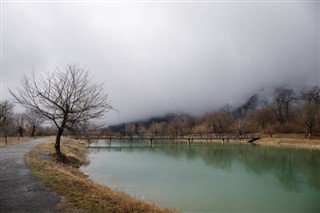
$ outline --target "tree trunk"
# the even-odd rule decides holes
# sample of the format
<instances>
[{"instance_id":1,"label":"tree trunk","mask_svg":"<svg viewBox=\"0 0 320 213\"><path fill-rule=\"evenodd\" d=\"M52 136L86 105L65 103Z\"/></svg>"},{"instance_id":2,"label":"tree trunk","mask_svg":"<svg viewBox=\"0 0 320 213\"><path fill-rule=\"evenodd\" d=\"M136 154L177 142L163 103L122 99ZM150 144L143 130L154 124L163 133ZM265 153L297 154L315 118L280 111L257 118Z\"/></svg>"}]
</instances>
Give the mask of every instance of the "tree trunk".
<instances>
[{"instance_id":1,"label":"tree trunk","mask_svg":"<svg viewBox=\"0 0 320 213\"><path fill-rule=\"evenodd\" d=\"M66 112L64 112L64 115L63 120L60 127L58 127L57 136L56 134L55 148L56 154L60 155L62 154L60 148L60 140L62 135L64 131L64 129L66 126L69 110L69 107L67 103L66 109L67 108Z\"/></svg>"},{"instance_id":2,"label":"tree trunk","mask_svg":"<svg viewBox=\"0 0 320 213\"><path fill-rule=\"evenodd\" d=\"M20 127L19 128L19 136L22 137L23 137L24 129Z\"/></svg>"},{"instance_id":3,"label":"tree trunk","mask_svg":"<svg viewBox=\"0 0 320 213\"><path fill-rule=\"evenodd\" d=\"M36 127L33 125L32 128L31 137L34 137L34 135Z\"/></svg>"},{"instance_id":4,"label":"tree trunk","mask_svg":"<svg viewBox=\"0 0 320 213\"><path fill-rule=\"evenodd\" d=\"M58 131L56 136L55 147L56 154L61 154L60 145L60 141L63 131L64 130L60 128Z\"/></svg>"}]
</instances>

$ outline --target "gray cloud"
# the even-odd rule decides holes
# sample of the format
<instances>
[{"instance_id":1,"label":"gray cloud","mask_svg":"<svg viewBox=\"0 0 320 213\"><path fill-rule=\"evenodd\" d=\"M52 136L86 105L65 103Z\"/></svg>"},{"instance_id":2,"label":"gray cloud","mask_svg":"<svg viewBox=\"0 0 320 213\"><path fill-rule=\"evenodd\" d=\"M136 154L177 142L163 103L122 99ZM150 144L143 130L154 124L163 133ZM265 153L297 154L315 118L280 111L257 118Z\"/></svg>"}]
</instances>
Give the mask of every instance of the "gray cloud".
<instances>
[{"instance_id":1,"label":"gray cloud","mask_svg":"<svg viewBox=\"0 0 320 213\"><path fill-rule=\"evenodd\" d=\"M88 66L93 82L104 83L112 104L120 113L112 112L107 115L108 123L117 123L172 112L186 112L199 114L221 107L225 102L235 106L240 104L248 97L264 88L277 87L284 85L298 88L308 85L320 84L319 53L319 2L259 2L247 3L243 2L177 3L143 3L139 2L125 3L8 3L4 2L2 10L2 48L3 54L2 75L3 99L10 98L7 89L17 87L22 76L31 72L33 67L38 74L58 66L63 68L66 64L75 63Z\"/></svg>"}]
</instances>

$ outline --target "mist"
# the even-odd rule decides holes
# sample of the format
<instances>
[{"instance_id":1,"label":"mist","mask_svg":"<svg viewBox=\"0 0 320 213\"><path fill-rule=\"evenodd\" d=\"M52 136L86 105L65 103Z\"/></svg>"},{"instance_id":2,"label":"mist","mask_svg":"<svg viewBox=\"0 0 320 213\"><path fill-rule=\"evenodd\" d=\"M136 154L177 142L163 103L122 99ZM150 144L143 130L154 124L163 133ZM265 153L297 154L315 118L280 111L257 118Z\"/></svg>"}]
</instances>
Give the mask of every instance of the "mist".
<instances>
[{"instance_id":1,"label":"mist","mask_svg":"<svg viewBox=\"0 0 320 213\"><path fill-rule=\"evenodd\" d=\"M269 91L278 87L289 87L297 89L320 84L320 34L320 2L122 2L116 3L90 2L66 3L61 2L41 3L32 2L26 3L17 3L3 2L1 15L2 29L1 100L11 99L8 88L13 89L18 87L23 74L30 75L34 69L37 75L58 67L62 69L68 64L77 64L88 69L94 83L104 83L105 90L109 95L109 103L118 111L111 111L104 117L109 125L172 113L188 113L199 115L219 108L226 103L236 107L242 104L253 94Z\"/></svg>"}]
</instances>

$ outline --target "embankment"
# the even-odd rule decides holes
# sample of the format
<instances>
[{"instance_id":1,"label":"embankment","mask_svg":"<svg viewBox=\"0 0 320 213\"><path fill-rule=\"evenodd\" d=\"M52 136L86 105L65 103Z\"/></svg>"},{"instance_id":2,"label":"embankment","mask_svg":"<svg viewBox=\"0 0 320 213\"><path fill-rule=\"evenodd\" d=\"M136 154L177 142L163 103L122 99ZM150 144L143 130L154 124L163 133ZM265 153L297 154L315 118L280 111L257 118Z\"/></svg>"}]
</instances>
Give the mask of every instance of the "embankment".
<instances>
[{"instance_id":1,"label":"embankment","mask_svg":"<svg viewBox=\"0 0 320 213\"><path fill-rule=\"evenodd\" d=\"M88 163L86 160L86 155L85 142L81 141L64 138L61 145L62 152L67 156L61 160L54 155L53 141L39 145L28 154L28 162L34 173L44 185L54 190L59 195L63 197L63 202L57 205L58 211L63 212L124 212L177 212L174 210L160 208L153 204L143 202L128 195L118 191L113 190L108 187L100 185L92 181L78 169L83 164Z\"/></svg>"}]
</instances>

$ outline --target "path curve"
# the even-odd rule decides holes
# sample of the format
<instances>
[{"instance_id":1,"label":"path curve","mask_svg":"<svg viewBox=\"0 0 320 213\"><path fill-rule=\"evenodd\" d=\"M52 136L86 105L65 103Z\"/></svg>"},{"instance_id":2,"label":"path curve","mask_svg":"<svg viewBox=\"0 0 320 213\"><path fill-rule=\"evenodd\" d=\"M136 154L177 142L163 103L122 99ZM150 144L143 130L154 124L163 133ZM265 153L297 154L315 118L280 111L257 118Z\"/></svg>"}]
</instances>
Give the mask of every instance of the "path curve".
<instances>
[{"instance_id":1,"label":"path curve","mask_svg":"<svg viewBox=\"0 0 320 213\"><path fill-rule=\"evenodd\" d=\"M61 197L54 195L52 191L42 186L35 176L32 173L25 159L25 155L38 145L49 140L48 138L42 138L23 143L5 147L0 149L0 212L55 212L54 206L60 202Z\"/></svg>"}]
</instances>

